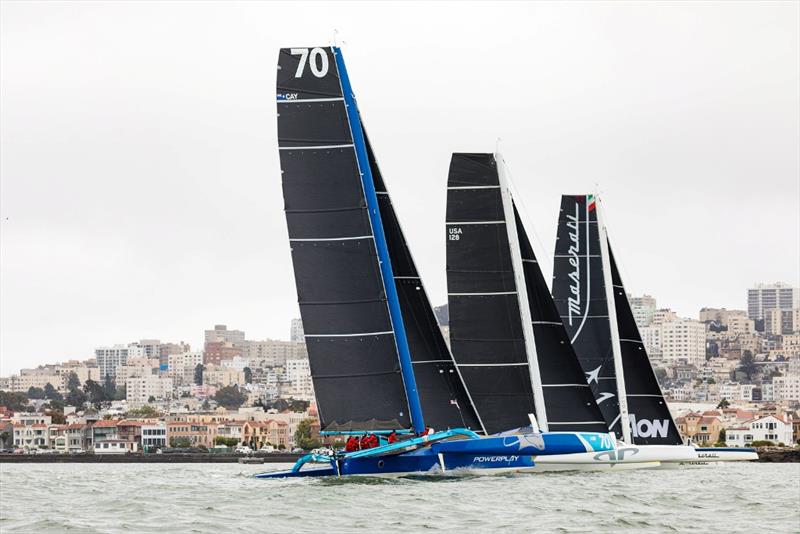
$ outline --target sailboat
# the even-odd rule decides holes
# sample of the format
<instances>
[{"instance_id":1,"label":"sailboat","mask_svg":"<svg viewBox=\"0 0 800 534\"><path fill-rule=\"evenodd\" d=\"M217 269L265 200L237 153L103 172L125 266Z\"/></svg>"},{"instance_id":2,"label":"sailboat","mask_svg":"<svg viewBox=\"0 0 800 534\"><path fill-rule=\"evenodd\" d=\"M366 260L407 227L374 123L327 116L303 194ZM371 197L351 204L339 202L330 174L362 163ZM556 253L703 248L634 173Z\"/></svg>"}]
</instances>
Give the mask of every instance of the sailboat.
<instances>
[{"instance_id":1,"label":"sailboat","mask_svg":"<svg viewBox=\"0 0 800 534\"><path fill-rule=\"evenodd\" d=\"M634 318L611 247L603 217L602 206L595 195L562 196L557 236L553 278L553 296L580 362L610 429L621 437L626 447L662 456L662 467L681 465L704 465L711 459L720 460L721 449L698 449L684 445L657 380Z\"/></svg>"},{"instance_id":2,"label":"sailboat","mask_svg":"<svg viewBox=\"0 0 800 534\"><path fill-rule=\"evenodd\" d=\"M535 428L545 431L578 432L608 432L608 427L584 375L551 296L517 207L502 156L489 153L454 153L451 160L447 185L446 240L449 319L451 350L479 416L489 432L521 425L530 419ZM593 470L659 466L658 460L619 451L541 456L529 470Z\"/></svg>"},{"instance_id":3,"label":"sailboat","mask_svg":"<svg viewBox=\"0 0 800 534\"><path fill-rule=\"evenodd\" d=\"M462 470L492 472L515 471L533 464L532 455L612 450L617 446L606 433L551 434L534 431L487 435L441 335L402 232L363 126L341 51L338 47L282 48L279 54L277 82L278 138L285 208L296 286L320 420L323 435L367 436L372 440L368 448L304 455L291 470L258 474L259 478L361 475L396 475Z\"/></svg>"}]
</instances>

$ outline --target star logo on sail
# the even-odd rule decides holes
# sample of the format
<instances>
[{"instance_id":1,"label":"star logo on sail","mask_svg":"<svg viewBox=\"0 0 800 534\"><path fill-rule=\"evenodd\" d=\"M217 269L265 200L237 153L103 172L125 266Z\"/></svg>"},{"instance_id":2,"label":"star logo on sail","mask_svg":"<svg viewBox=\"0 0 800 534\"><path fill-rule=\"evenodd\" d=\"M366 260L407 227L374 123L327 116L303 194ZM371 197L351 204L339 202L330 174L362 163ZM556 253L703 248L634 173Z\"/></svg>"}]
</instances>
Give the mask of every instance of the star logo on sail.
<instances>
[{"instance_id":1,"label":"star logo on sail","mask_svg":"<svg viewBox=\"0 0 800 534\"><path fill-rule=\"evenodd\" d=\"M510 436L503 440L503 446L510 447L517 446L519 451L532 447L538 450L544 450L545 446L544 439L541 434L524 434L526 435Z\"/></svg>"},{"instance_id":2,"label":"star logo on sail","mask_svg":"<svg viewBox=\"0 0 800 534\"><path fill-rule=\"evenodd\" d=\"M612 393L606 392L602 392L599 398L597 398L597 403L598 405L607 400L616 396Z\"/></svg>"},{"instance_id":3,"label":"star logo on sail","mask_svg":"<svg viewBox=\"0 0 800 534\"><path fill-rule=\"evenodd\" d=\"M591 371L585 373L587 376L587 383L590 384L593 382L598 383L599 377L599 373L602 366L598 366L597 368Z\"/></svg>"}]
</instances>

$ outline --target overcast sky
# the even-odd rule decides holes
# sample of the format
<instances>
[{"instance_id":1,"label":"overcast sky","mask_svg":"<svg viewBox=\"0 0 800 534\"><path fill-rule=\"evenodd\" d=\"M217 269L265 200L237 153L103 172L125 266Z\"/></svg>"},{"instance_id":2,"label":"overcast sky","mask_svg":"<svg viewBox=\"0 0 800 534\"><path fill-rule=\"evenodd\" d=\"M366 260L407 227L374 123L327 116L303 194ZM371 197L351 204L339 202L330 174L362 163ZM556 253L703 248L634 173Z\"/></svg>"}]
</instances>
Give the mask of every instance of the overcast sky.
<instances>
[{"instance_id":1,"label":"overcast sky","mask_svg":"<svg viewBox=\"0 0 800 534\"><path fill-rule=\"evenodd\" d=\"M298 315L280 185L274 95L277 54L280 47L328 45L338 28L351 78L387 184L434 304L445 303L444 240L445 185L451 151L494 151L497 137L526 211L549 278L560 194L602 191L612 240L629 292L655 295L659 305L696 318L700 306L744 307L747 287L758 280L800 283L800 148L800 3L710 3L426 4L136 3L2 2L0 145L0 375L48 362L91 357L94 347L146 338L202 344L203 330L218 322L245 330L249 339L288 338L290 319Z\"/></svg>"}]
</instances>

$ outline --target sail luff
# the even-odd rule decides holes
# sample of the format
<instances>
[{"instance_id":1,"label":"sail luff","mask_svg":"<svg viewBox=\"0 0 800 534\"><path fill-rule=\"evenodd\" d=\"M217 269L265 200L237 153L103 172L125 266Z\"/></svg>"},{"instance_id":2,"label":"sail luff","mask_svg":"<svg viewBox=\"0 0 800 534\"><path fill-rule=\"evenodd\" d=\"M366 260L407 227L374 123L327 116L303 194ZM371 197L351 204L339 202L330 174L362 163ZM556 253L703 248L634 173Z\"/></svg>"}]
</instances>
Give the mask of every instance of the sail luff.
<instances>
[{"instance_id":1,"label":"sail luff","mask_svg":"<svg viewBox=\"0 0 800 534\"><path fill-rule=\"evenodd\" d=\"M547 412L543 392L536 346L534 335L528 291L524 273L521 251L515 218L512 198L505 170L505 162L500 155L496 153L495 158L497 163L498 177L501 190L506 230L508 235L509 248L517 291L517 301L522 324L522 329L528 361L528 366L536 411L535 417L540 428L544 431L548 431Z\"/></svg>"},{"instance_id":2,"label":"sail luff","mask_svg":"<svg viewBox=\"0 0 800 534\"><path fill-rule=\"evenodd\" d=\"M337 47L332 47L339 74L339 79L346 107L351 132L356 151L359 170L361 176L373 231L375 244L380 262L380 268L387 297L398 353L402 377L414 430L419 434L424 433L425 425L417 388L407 339L389 255L387 243L382 224L373 178L369 164L365 141L356 104L341 50Z\"/></svg>"},{"instance_id":3,"label":"sail luff","mask_svg":"<svg viewBox=\"0 0 800 534\"><path fill-rule=\"evenodd\" d=\"M615 301L609 254L607 231L602 214L602 205L599 198L595 197L600 245L600 250L611 338L611 344L614 361L616 379L623 441L627 443L632 443L630 420L628 413L625 379Z\"/></svg>"}]
</instances>

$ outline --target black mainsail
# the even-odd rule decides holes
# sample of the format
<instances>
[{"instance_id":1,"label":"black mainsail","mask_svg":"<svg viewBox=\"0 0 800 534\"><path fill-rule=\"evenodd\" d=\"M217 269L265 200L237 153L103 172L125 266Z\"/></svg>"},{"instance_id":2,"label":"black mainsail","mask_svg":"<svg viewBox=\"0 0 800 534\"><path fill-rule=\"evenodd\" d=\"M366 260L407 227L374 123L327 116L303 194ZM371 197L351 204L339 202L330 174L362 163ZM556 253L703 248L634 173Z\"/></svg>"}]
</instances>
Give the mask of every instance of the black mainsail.
<instances>
[{"instance_id":1,"label":"black mainsail","mask_svg":"<svg viewBox=\"0 0 800 534\"><path fill-rule=\"evenodd\" d=\"M378 166L373 154L369 138L365 136L370 163L394 274L394 278L400 303L419 395L426 422L430 427L438 430L449 428L467 428L481 433L483 429L446 344L412 257Z\"/></svg>"},{"instance_id":2,"label":"black mainsail","mask_svg":"<svg viewBox=\"0 0 800 534\"><path fill-rule=\"evenodd\" d=\"M533 392L524 336L496 162L492 154L475 154L457 153L452 156L449 173L446 220L447 234L447 278L451 350L479 415L488 434L528 425L528 414L535 413Z\"/></svg>"},{"instance_id":3,"label":"black mainsail","mask_svg":"<svg viewBox=\"0 0 800 534\"><path fill-rule=\"evenodd\" d=\"M682 445L682 440L657 380L648 356L637 325L609 242L608 247L621 351L622 363L624 373L627 404L633 442L638 445Z\"/></svg>"},{"instance_id":4,"label":"black mainsail","mask_svg":"<svg viewBox=\"0 0 800 534\"><path fill-rule=\"evenodd\" d=\"M607 432L607 426L585 377L545 280L531 244L516 208L514 209L531 315L537 358L547 415L548 430Z\"/></svg>"},{"instance_id":5,"label":"black mainsail","mask_svg":"<svg viewBox=\"0 0 800 534\"><path fill-rule=\"evenodd\" d=\"M571 337L576 352L611 430L636 445L681 445L682 441L657 381L633 315L611 247L602 224L600 208L593 195L562 196L555 256L553 294L564 324ZM619 351L618 364L614 360L614 350ZM624 392L624 402L619 402L620 391ZM613 298L613 307L608 306L609 298ZM610 282L612 291L607 291Z\"/></svg>"},{"instance_id":6,"label":"black mainsail","mask_svg":"<svg viewBox=\"0 0 800 534\"><path fill-rule=\"evenodd\" d=\"M592 195L575 196L563 196L559 216L553 273L552 295L561 319L589 384L606 422L608 429L623 437L617 388L615 364L613 355L606 294L595 200Z\"/></svg>"},{"instance_id":7,"label":"black mainsail","mask_svg":"<svg viewBox=\"0 0 800 534\"><path fill-rule=\"evenodd\" d=\"M340 51L333 47L281 49L279 56L277 88L279 147L285 205L298 297L322 428L327 431L424 429L423 408L429 424L439 428L467 426L480 431L480 425L441 336L419 279L411 280L417 274L360 119Z\"/></svg>"},{"instance_id":8,"label":"black mainsail","mask_svg":"<svg viewBox=\"0 0 800 534\"><path fill-rule=\"evenodd\" d=\"M484 424L492 430L524 425L529 413L534 413L543 430L606 432L606 425L571 346L509 189L504 183L503 163L492 154L453 154L448 185L447 236L447 267L452 351ZM527 337L524 328L525 321L530 321ZM516 389L506 390L508 384Z\"/></svg>"}]
</instances>

